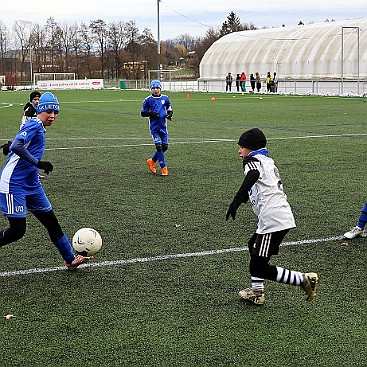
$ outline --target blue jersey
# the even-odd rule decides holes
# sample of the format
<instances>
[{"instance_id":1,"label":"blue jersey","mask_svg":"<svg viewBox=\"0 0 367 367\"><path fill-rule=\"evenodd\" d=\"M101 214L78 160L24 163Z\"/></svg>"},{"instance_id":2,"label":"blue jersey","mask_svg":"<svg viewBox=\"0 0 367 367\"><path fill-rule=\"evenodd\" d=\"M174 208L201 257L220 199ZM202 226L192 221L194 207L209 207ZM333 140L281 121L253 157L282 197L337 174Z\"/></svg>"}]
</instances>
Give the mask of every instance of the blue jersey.
<instances>
[{"instance_id":1,"label":"blue jersey","mask_svg":"<svg viewBox=\"0 0 367 367\"><path fill-rule=\"evenodd\" d=\"M167 129L166 120L167 112L172 110L171 104L168 96L164 95L156 96L151 95L147 97L143 102L143 106L141 112L153 112L159 114L159 119L154 120L149 118L150 131L152 135L161 131L165 131Z\"/></svg>"},{"instance_id":2,"label":"blue jersey","mask_svg":"<svg viewBox=\"0 0 367 367\"><path fill-rule=\"evenodd\" d=\"M14 194L19 193L31 193L36 190L41 186L38 175L39 169L34 165L40 160L41 160L44 153L45 147L46 130L43 125L41 120L37 118L32 118L19 130L15 138L24 140L24 144L32 159L33 163L19 156L13 152L11 152L0 174L0 192L5 194L10 193Z\"/></svg>"}]
</instances>

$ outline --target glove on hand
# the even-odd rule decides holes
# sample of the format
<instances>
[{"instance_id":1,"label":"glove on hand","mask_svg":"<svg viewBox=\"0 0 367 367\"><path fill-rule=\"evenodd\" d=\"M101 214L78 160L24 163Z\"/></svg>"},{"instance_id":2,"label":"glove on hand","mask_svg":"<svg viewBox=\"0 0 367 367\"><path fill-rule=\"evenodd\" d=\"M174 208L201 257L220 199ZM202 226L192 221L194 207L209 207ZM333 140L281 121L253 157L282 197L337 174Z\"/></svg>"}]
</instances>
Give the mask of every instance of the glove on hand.
<instances>
[{"instance_id":1,"label":"glove on hand","mask_svg":"<svg viewBox=\"0 0 367 367\"><path fill-rule=\"evenodd\" d=\"M10 152L10 147L12 143L12 141L8 141L8 142L0 146L0 147L3 151L3 153L5 156L9 154Z\"/></svg>"},{"instance_id":2,"label":"glove on hand","mask_svg":"<svg viewBox=\"0 0 367 367\"><path fill-rule=\"evenodd\" d=\"M50 162L46 161L38 161L36 167L42 170L44 170L45 173L48 174L53 171L53 166Z\"/></svg>"},{"instance_id":3,"label":"glove on hand","mask_svg":"<svg viewBox=\"0 0 367 367\"><path fill-rule=\"evenodd\" d=\"M242 201L239 199L235 197L230 205L226 215L226 220L227 222L230 216L235 220L237 210L240 205L241 205Z\"/></svg>"},{"instance_id":4,"label":"glove on hand","mask_svg":"<svg viewBox=\"0 0 367 367\"><path fill-rule=\"evenodd\" d=\"M168 111L167 114L167 119L171 121L172 119L173 111Z\"/></svg>"},{"instance_id":5,"label":"glove on hand","mask_svg":"<svg viewBox=\"0 0 367 367\"><path fill-rule=\"evenodd\" d=\"M154 112L150 112L149 115L150 118L154 120L156 120L160 118L160 115L159 114Z\"/></svg>"}]
</instances>

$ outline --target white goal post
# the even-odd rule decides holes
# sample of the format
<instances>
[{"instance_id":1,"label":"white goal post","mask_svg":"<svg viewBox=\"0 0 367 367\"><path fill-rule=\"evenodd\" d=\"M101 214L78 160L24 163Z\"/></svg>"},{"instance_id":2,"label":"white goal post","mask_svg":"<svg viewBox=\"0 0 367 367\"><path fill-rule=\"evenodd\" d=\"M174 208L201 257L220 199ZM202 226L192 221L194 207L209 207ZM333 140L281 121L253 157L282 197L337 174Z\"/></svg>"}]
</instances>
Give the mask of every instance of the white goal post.
<instances>
[{"instance_id":1,"label":"white goal post","mask_svg":"<svg viewBox=\"0 0 367 367\"><path fill-rule=\"evenodd\" d=\"M34 73L33 78L33 85L37 87L37 83L41 81L46 81L55 80L53 81L60 80L75 80L75 73Z\"/></svg>"},{"instance_id":2,"label":"white goal post","mask_svg":"<svg viewBox=\"0 0 367 367\"><path fill-rule=\"evenodd\" d=\"M162 89L168 91L198 91L198 83L197 79L193 80L187 80L184 78L182 78L182 70L176 69L170 70L148 70L148 83L147 88L149 89L151 81L156 79L160 80L162 85Z\"/></svg>"}]
</instances>

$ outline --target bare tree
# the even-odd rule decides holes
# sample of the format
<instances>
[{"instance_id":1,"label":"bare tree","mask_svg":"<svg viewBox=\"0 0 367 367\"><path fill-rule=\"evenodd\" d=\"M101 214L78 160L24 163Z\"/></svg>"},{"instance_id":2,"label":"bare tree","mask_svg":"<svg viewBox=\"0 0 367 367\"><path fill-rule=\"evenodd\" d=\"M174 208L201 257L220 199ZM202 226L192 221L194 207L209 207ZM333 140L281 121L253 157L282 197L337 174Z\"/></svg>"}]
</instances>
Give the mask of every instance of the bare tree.
<instances>
[{"instance_id":1,"label":"bare tree","mask_svg":"<svg viewBox=\"0 0 367 367\"><path fill-rule=\"evenodd\" d=\"M121 75L122 57L122 53L127 42L125 30L125 23L121 21L116 22L111 22L108 26L108 40L111 51L113 55L113 67L111 71L112 73L112 77L119 78Z\"/></svg>"},{"instance_id":2,"label":"bare tree","mask_svg":"<svg viewBox=\"0 0 367 367\"><path fill-rule=\"evenodd\" d=\"M101 76L103 79L105 72L106 59L105 57L107 45L107 38L108 32L106 23L102 20L98 19L99 20L91 21L89 27L94 38L98 46L98 51L100 59L101 67Z\"/></svg>"},{"instance_id":3,"label":"bare tree","mask_svg":"<svg viewBox=\"0 0 367 367\"><path fill-rule=\"evenodd\" d=\"M6 69L5 62L5 56L8 50L9 38L9 33L7 28L5 24L0 20L0 73L1 75L5 74Z\"/></svg>"},{"instance_id":4,"label":"bare tree","mask_svg":"<svg viewBox=\"0 0 367 367\"><path fill-rule=\"evenodd\" d=\"M70 70L74 70L76 74L79 78L79 74L80 56L82 52L82 42L80 29L78 25L74 24L69 28L70 38L70 51L71 55L70 66Z\"/></svg>"},{"instance_id":5,"label":"bare tree","mask_svg":"<svg viewBox=\"0 0 367 367\"><path fill-rule=\"evenodd\" d=\"M16 43L19 47L19 51L21 63L20 74L21 78L23 78L25 74L25 65L26 59L29 55L30 43L30 35L32 24L32 22L28 21L23 21L17 20L14 22L13 31L17 38Z\"/></svg>"},{"instance_id":6,"label":"bare tree","mask_svg":"<svg viewBox=\"0 0 367 367\"><path fill-rule=\"evenodd\" d=\"M84 23L81 23L80 29L81 43L81 48L84 55L83 59L83 63L86 67L87 71L86 76L87 74L89 78L92 77L92 57L93 41L91 36L89 27Z\"/></svg>"},{"instance_id":7,"label":"bare tree","mask_svg":"<svg viewBox=\"0 0 367 367\"><path fill-rule=\"evenodd\" d=\"M136 25L135 21L128 21L125 25L124 29L125 31L127 43L125 50L128 52L129 57L129 61L130 61L132 66L131 69L133 77L136 78L137 71L136 68L137 57L139 52L139 38L140 40L139 30L137 26Z\"/></svg>"}]
</instances>

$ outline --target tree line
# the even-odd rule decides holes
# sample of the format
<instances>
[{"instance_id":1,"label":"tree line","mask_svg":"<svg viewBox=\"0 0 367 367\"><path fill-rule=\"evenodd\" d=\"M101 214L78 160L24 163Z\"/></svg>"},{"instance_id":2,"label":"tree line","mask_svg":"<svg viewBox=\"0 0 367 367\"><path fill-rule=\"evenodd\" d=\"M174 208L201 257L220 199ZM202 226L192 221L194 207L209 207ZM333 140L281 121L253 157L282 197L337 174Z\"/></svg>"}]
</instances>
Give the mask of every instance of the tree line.
<instances>
[{"instance_id":1,"label":"tree line","mask_svg":"<svg viewBox=\"0 0 367 367\"><path fill-rule=\"evenodd\" d=\"M200 62L204 54L211 45L222 36L234 32L243 30L258 29L251 23L241 23L240 19L232 10L223 23L221 27L208 29L203 37L193 37L188 34L183 34L171 40L161 41L159 58L157 52L157 43L150 28L139 29L134 21L112 21L108 23L101 19L93 20L88 23L72 24L60 24L53 17L48 18L44 27L30 21L15 21L10 31L0 19L0 75L6 75L7 84L17 85L25 81L31 81L31 73L75 73L77 78L96 78L111 79L115 78L138 79L147 79L148 70L157 70L161 64L163 69L175 66L182 66L191 70L191 75L197 77Z\"/></svg>"}]
</instances>

